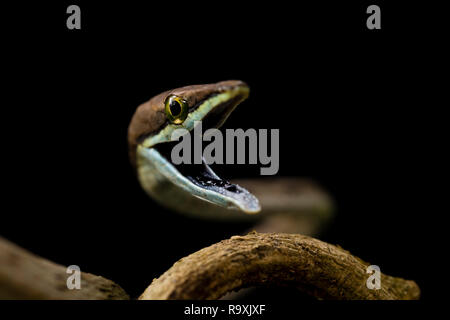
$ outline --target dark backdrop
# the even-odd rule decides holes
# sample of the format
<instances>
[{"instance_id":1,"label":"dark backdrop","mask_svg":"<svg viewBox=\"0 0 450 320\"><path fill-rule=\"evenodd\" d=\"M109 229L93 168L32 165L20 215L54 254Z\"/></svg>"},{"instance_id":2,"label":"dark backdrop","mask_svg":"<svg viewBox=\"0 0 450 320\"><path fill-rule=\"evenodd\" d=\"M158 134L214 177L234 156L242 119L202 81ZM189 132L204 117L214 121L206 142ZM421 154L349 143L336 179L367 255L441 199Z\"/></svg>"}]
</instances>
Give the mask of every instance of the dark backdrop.
<instances>
[{"instance_id":1,"label":"dark backdrop","mask_svg":"<svg viewBox=\"0 0 450 320\"><path fill-rule=\"evenodd\" d=\"M250 225L224 224L193 220L170 212L156 205L140 188L127 159L127 126L136 106L162 91L184 85L239 79L246 81L251 88L250 98L233 113L226 125L230 128L280 128L280 175L309 177L316 180L336 199L337 219L320 239L338 244L367 261L380 266L384 273L417 280L426 299L431 283L422 271L427 264L423 238L425 207L421 200L428 189L422 156L429 151L422 132L431 115L424 109L426 95L423 91L430 65L423 63L426 44L417 42L418 38L424 40L421 29L407 24L408 6L382 4L382 30L370 31L365 28L365 5L307 2L295 6L285 3L243 6L240 2L184 4L142 4L77 1L82 10L82 31L70 31L65 28L65 4L23 6L15 9L20 17L11 23L5 46L6 94L11 97L3 122L6 157L5 176L9 175L0 233L31 251L62 264L77 264L84 271L102 275L115 281L134 297L178 259L199 249L247 229ZM222 166L219 170L227 177L257 177L258 166ZM276 294L260 293L272 298L283 297L286 290Z\"/></svg>"}]
</instances>

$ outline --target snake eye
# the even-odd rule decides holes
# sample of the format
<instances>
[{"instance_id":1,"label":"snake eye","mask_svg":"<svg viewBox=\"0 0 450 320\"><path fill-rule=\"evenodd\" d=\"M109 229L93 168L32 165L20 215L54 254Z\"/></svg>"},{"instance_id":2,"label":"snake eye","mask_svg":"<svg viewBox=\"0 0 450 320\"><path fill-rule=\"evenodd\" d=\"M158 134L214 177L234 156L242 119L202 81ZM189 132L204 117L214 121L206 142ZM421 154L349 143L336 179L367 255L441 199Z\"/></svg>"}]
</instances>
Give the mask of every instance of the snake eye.
<instances>
[{"instance_id":1,"label":"snake eye","mask_svg":"<svg viewBox=\"0 0 450 320\"><path fill-rule=\"evenodd\" d=\"M186 119L188 112L188 106L186 101L179 97L175 96L172 95L167 98L165 102L165 109L166 115L170 122L176 124L181 124Z\"/></svg>"}]
</instances>

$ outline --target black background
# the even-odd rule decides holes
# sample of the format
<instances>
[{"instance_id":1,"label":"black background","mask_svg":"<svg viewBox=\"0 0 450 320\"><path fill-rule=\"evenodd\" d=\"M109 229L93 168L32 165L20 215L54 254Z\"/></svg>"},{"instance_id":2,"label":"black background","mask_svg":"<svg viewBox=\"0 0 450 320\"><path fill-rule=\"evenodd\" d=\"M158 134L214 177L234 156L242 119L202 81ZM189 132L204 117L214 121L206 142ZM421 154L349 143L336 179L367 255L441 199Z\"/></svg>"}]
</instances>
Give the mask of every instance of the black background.
<instances>
[{"instance_id":1,"label":"black background","mask_svg":"<svg viewBox=\"0 0 450 320\"><path fill-rule=\"evenodd\" d=\"M66 9L70 3L22 5L4 12L4 16L14 13L4 38L6 94L12 98L4 110L5 180L7 184L0 234L35 253L65 265L76 264L86 271L115 280L135 299L157 277L181 257L247 229L249 225L223 224L189 219L157 206L141 189L128 162L126 137L128 124L136 107L161 91L185 85L236 79L247 81L251 89L251 97L235 111L226 123L227 128L280 128L280 175L309 177L320 183L337 201L336 221L320 238L325 241L338 244L363 259L377 265L387 274L417 280L424 299L430 298L433 281L425 275L430 253L426 246L427 231L437 218L431 213L425 197L434 186L428 180L433 168L423 160L431 158L433 147L426 135L434 121L433 96L427 89L439 68L430 36L417 14L427 15L431 9L401 3L397 6L381 2L382 30L366 30L367 3L351 4L325 2L246 4L233 1L219 3L201 2L187 4L74 1L81 6L82 30L66 30ZM258 166L223 166L217 170L227 177L258 177ZM266 298L275 299L294 294L286 289L259 293Z\"/></svg>"}]
</instances>

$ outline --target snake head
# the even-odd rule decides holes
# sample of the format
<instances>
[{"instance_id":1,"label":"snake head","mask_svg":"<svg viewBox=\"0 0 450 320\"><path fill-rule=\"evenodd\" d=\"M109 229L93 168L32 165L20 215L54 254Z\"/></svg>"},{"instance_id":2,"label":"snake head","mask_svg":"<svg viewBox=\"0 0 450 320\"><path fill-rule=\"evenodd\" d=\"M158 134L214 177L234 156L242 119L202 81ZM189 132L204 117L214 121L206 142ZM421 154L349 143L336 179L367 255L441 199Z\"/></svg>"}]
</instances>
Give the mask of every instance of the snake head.
<instances>
[{"instance_id":1,"label":"snake head","mask_svg":"<svg viewBox=\"0 0 450 320\"><path fill-rule=\"evenodd\" d=\"M128 139L130 158L137 172L139 180L144 190L157 201L178 211L195 211L202 210L205 204L240 210L246 213L257 213L261 209L257 198L248 191L240 186L229 182L219 177L203 160L201 164L174 164L171 159L171 150L177 142L172 141L172 134L178 129L185 129L190 135L198 121L202 122L203 130L220 127L239 103L246 99L249 94L249 88L243 81L233 80L210 84L189 86L163 92L138 107L131 121L128 132Z\"/></svg>"}]
</instances>

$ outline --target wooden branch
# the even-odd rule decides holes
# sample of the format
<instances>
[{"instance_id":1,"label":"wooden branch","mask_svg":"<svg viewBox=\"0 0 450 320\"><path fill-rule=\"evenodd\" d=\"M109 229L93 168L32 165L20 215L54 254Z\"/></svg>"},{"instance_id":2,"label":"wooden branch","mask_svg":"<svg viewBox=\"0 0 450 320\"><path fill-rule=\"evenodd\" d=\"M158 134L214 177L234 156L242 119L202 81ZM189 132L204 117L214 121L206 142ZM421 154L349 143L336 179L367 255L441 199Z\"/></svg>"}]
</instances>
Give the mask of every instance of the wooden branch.
<instances>
[{"instance_id":1,"label":"wooden branch","mask_svg":"<svg viewBox=\"0 0 450 320\"><path fill-rule=\"evenodd\" d=\"M194 253L178 261L159 278L154 280L139 299L217 299L230 291L252 286L293 286L318 298L331 299L418 299L421 291L415 282L381 274L381 290L367 289L366 282L369 276L366 272L368 264L339 247L305 236L294 234L262 234L254 232L244 236L235 236Z\"/></svg>"},{"instance_id":2,"label":"wooden branch","mask_svg":"<svg viewBox=\"0 0 450 320\"><path fill-rule=\"evenodd\" d=\"M92 299L129 299L129 297L122 288L110 280L88 273L81 272L81 288L70 290L67 287L67 278L71 275L66 273L67 268L32 254L1 237L0 238L0 299Z\"/></svg>"}]
</instances>

